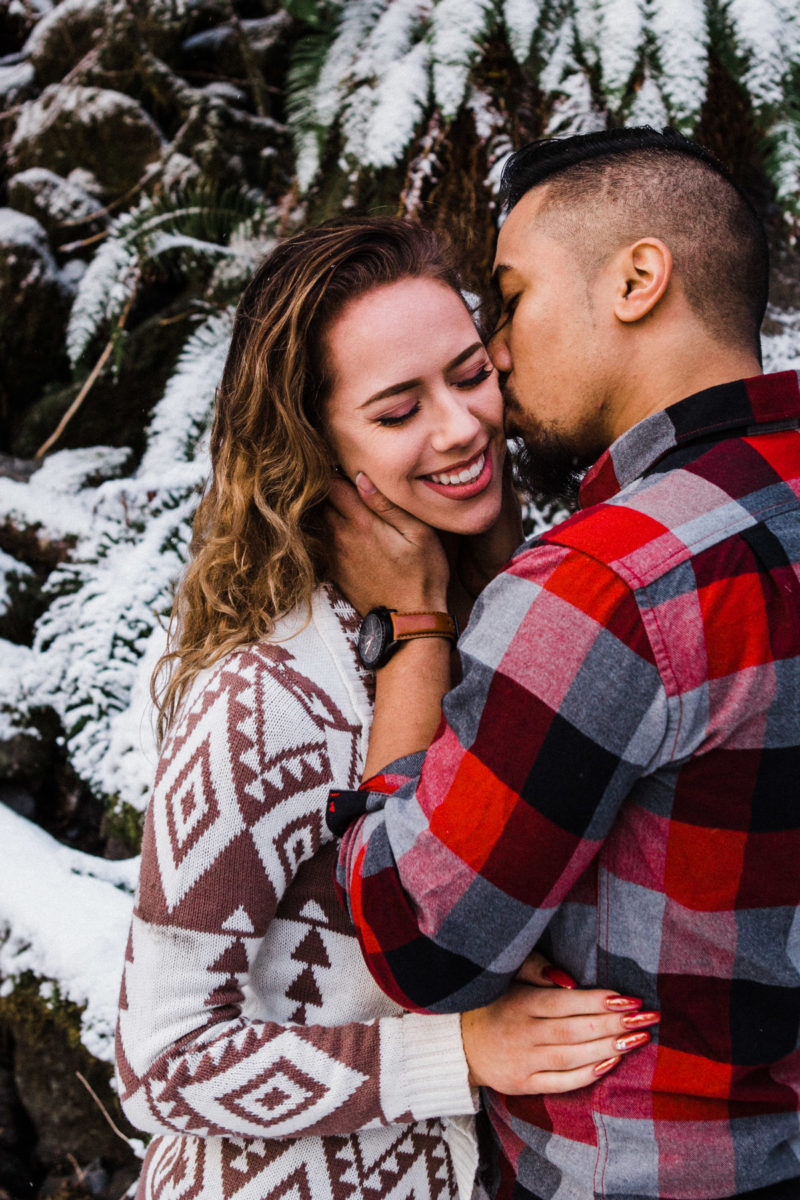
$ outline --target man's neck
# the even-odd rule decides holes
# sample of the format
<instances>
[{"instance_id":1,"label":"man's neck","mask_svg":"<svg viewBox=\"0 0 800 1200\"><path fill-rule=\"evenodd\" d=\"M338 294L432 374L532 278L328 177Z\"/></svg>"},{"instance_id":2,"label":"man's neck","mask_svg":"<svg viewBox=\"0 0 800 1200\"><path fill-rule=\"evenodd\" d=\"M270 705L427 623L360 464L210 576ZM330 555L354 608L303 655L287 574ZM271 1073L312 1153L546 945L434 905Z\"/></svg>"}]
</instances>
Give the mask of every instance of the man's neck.
<instances>
[{"instance_id":1,"label":"man's neck","mask_svg":"<svg viewBox=\"0 0 800 1200\"><path fill-rule=\"evenodd\" d=\"M648 355L646 363L631 363L624 390L614 411L611 433L613 441L645 418L705 389L763 373L754 350L719 345L707 338L684 348L683 354L667 344L657 353Z\"/></svg>"}]
</instances>

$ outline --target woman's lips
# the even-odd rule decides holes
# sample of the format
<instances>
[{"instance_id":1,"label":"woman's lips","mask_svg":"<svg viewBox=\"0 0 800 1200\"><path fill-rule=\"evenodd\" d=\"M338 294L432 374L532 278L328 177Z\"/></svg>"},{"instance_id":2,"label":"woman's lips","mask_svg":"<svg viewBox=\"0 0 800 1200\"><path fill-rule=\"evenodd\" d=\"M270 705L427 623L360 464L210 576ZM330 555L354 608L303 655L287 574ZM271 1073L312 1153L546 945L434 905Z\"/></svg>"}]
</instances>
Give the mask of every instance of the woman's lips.
<instances>
[{"instance_id":1,"label":"woman's lips","mask_svg":"<svg viewBox=\"0 0 800 1200\"><path fill-rule=\"evenodd\" d=\"M452 499L468 499L482 492L489 484L493 476L492 458L489 445L462 466L443 472L438 472L420 477L425 484L438 493ZM458 479L455 483L441 482L448 479Z\"/></svg>"}]
</instances>

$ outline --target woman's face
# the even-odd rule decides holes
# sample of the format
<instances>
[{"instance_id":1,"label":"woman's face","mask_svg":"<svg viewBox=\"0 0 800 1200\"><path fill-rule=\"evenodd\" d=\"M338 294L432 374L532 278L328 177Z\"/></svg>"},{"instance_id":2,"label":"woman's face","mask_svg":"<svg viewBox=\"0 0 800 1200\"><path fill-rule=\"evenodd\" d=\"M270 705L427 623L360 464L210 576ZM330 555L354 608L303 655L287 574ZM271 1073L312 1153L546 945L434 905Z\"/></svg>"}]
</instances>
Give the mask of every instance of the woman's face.
<instances>
[{"instance_id":1,"label":"woman's face","mask_svg":"<svg viewBox=\"0 0 800 1200\"><path fill-rule=\"evenodd\" d=\"M464 534L484 531L497 519L501 505L502 467L505 450L502 403L495 371L468 312L459 295L448 286L428 278L411 278L379 287L349 303L333 323L327 335L328 368L334 381L326 412L328 431L338 463L352 480L362 471L389 500L434 528Z\"/></svg>"}]
</instances>

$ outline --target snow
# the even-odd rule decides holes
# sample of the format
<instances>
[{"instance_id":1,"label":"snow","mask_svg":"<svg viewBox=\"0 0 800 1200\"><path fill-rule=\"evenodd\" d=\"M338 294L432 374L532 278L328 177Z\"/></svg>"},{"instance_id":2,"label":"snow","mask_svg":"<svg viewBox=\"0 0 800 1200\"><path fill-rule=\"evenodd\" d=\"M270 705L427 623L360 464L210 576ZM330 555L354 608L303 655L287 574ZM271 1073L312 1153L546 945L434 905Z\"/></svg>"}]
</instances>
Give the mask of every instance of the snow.
<instances>
[{"instance_id":1,"label":"snow","mask_svg":"<svg viewBox=\"0 0 800 1200\"><path fill-rule=\"evenodd\" d=\"M229 308L210 316L191 336L180 355L162 398L154 408L148 432L147 447L138 471L139 478L165 479L174 470L175 464L189 459L202 432L208 425L217 385L221 377L233 327L233 310ZM191 463L186 481L202 482L210 465L204 457Z\"/></svg>"},{"instance_id":2,"label":"snow","mask_svg":"<svg viewBox=\"0 0 800 1200\"><path fill-rule=\"evenodd\" d=\"M58 541L89 533L92 528L95 497L92 489L84 490L84 483L93 476L106 476L117 472L129 456L130 451L109 447L94 447L57 452L51 455L26 483L0 476L0 511L5 521L19 528L36 532L45 539Z\"/></svg>"},{"instance_id":3,"label":"snow","mask_svg":"<svg viewBox=\"0 0 800 1200\"><path fill-rule=\"evenodd\" d=\"M512 51L518 62L524 64L529 55L534 33L537 27L542 7L540 0L504 0L503 15Z\"/></svg>"},{"instance_id":4,"label":"snow","mask_svg":"<svg viewBox=\"0 0 800 1200\"><path fill-rule=\"evenodd\" d=\"M0 550L0 616L4 616L8 609L11 593L10 587L13 580L21 581L32 578L33 573L29 567Z\"/></svg>"},{"instance_id":5,"label":"snow","mask_svg":"<svg viewBox=\"0 0 800 1200\"><path fill-rule=\"evenodd\" d=\"M545 132L547 136L567 136L599 130L606 127L605 115L596 108L589 79L576 60L574 52L574 29L571 21L567 21L561 27L546 65L540 76L540 82L544 91L556 96Z\"/></svg>"},{"instance_id":6,"label":"snow","mask_svg":"<svg viewBox=\"0 0 800 1200\"><path fill-rule=\"evenodd\" d=\"M0 638L0 742L25 734L38 739L38 732L29 723L26 684L32 678L37 664L32 649Z\"/></svg>"},{"instance_id":7,"label":"snow","mask_svg":"<svg viewBox=\"0 0 800 1200\"><path fill-rule=\"evenodd\" d=\"M111 715L108 725L108 749L99 769L107 794L117 794L118 800L141 812L145 811L154 780L158 758L155 724L156 716L150 693L150 681L157 662L166 649L167 642L165 626L157 625L145 644L142 656L135 669L127 707Z\"/></svg>"},{"instance_id":8,"label":"snow","mask_svg":"<svg viewBox=\"0 0 800 1200\"><path fill-rule=\"evenodd\" d=\"M343 125L346 153L378 169L395 165L401 158L424 114L429 95L428 46L420 41L409 53L386 67L374 89L366 85L354 94L344 114ZM363 103L364 113L358 112L359 102Z\"/></svg>"},{"instance_id":9,"label":"snow","mask_svg":"<svg viewBox=\"0 0 800 1200\"><path fill-rule=\"evenodd\" d=\"M770 305L767 311L771 333L762 335L762 349L764 372L791 369L800 370L800 311L781 311Z\"/></svg>"},{"instance_id":10,"label":"snow","mask_svg":"<svg viewBox=\"0 0 800 1200\"><path fill-rule=\"evenodd\" d=\"M489 24L493 6L486 0L438 0L434 10L431 25L431 54L433 66L433 83L434 97L446 118L455 116L466 94L470 67L479 54L483 43L488 37Z\"/></svg>"},{"instance_id":11,"label":"snow","mask_svg":"<svg viewBox=\"0 0 800 1200\"><path fill-rule=\"evenodd\" d=\"M633 125L648 124L658 129L668 123L668 115L660 88L649 73L645 73L642 84L637 93L629 114L629 123Z\"/></svg>"},{"instance_id":12,"label":"snow","mask_svg":"<svg viewBox=\"0 0 800 1200\"><path fill-rule=\"evenodd\" d=\"M52 264L52 272L55 273L55 262L50 252L47 234L39 222L34 218L11 208L3 207L0 211L0 242L9 246L14 244L33 247L38 255Z\"/></svg>"},{"instance_id":13,"label":"snow","mask_svg":"<svg viewBox=\"0 0 800 1200\"><path fill-rule=\"evenodd\" d=\"M783 78L788 66L784 52L784 19L779 7L771 0L761 0L755 5L752 0L728 0L727 15L732 27L737 47L748 62L741 78L757 110L765 107L780 106L783 96Z\"/></svg>"},{"instance_id":14,"label":"snow","mask_svg":"<svg viewBox=\"0 0 800 1200\"><path fill-rule=\"evenodd\" d=\"M131 894L138 869L138 859L116 864L65 848L41 829L0 804L0 842L3 846L3 869L0 873L0 975L4 995L13 989L15 979L28 972L55 985L50 994L85 1008L81 1018L81 1038L88 1051L104 1062L112 1062L117 1003L127 934L133 903Z\"/></svg>"},{"instance_id":15,"label":"snow","mask_svg":"<svg viewBox=\"0 0 800 1200\"><path fill-rule=\"evenodd\" d=\"M0 67L0 105L5 108L13 104L18 95L33 84L35 79L35 73L31 64L26 61Z\"/></svg>"},{"instance_id":16,"label":"snow","mask_svg":"<svg viewBox=\"0 0 800 1200\"><path fill-rule=\"evenodd\" d=\"M694 128L706 97L708 66L708 39L705 10L699 0L663 0L650 6L647 24L653 39L659 66L660 89L671 115L672 122L685 134L690 134Z\"/></svg>"},{"instance_id":17,"label":"snow","mask_svg":"<svg viewBox=\"0 0 800 1200\"><path fill-rule=\"evenodd\" d=\"M598 36L598 53L605 92L612 102L612 107L617 108L619 100L624 94L639 60L643 29L643 16L639 0L601 0L598 6L599 21Z\"/></svg>"}]
</instances>

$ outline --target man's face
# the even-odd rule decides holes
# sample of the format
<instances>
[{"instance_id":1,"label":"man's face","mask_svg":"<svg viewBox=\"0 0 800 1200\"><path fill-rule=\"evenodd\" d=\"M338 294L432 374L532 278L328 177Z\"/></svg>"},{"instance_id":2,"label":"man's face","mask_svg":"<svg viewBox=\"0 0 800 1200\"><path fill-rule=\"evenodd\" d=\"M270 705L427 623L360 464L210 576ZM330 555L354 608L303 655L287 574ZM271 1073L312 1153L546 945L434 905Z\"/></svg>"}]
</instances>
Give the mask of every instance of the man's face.
<instances>
[{"instance_id":1,"label":"man's face","mask_svg":"<svg viewBox=\"0 0 800 1200\"><path fill-rule=\"evenodd\" d=\"M498 237L494 276L502 300L502 314L488 345L492 359L504 377L507 434L523 438L528 451L525 483L534 491L553 496L568 495L576 473L590 465L614 439L610 432L615 370L613 351L614 320L610 299L612 282L603 266L588 270L579 248L556 236L548 211L542 212L545 189L543 185L524 196L510 213Z\"/></svg>"}]
</instances>

